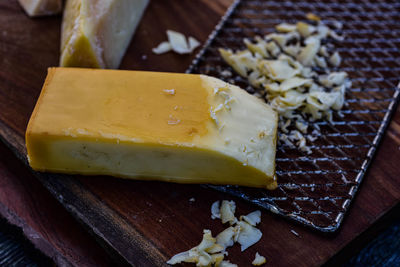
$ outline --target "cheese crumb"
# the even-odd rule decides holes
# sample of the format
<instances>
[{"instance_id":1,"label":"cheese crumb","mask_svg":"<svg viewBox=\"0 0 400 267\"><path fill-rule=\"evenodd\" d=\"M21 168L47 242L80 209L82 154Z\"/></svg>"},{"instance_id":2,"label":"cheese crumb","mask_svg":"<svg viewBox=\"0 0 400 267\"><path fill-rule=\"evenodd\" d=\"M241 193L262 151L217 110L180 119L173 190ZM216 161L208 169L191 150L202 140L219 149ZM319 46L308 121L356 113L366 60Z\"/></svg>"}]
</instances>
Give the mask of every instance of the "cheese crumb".
<instances>
[{"instance_id":1,"label":"cheese crumb","mask_svg":"<svg viewBox=\"0 0 400 267\"><path fill-rule=\"evenodd\" d=\"M216 125L219 126L219 122L215 112L212 108L211 106L210 111L210 116L213 120Z\"/></svg>"},{"instance_id":2,"label":"cheese crumb","mask_svg":"<svg viewBox=\"0 0 400 267\"><path fill-rule=\"evenodd\" d=\"M252 263L252 265L257 266L259 266L266 263L266 258L263 256L262 256L257 252L256 251L255 258Z\"/></svg>"},{"instance_id":3,"label":"cheese crumb","mask_svg":"<svg viewBox=\"0 0 400 267\"><path fill-rule=\"evenodd\" d=\"M162 91L168 95L175 95L176 91L175 93L175 89L165 89Z\"/></svg>"},{"instance_id":4,"label":"cheese crumb","mask_svg":"<svg viewBox=\"0 0 400 267\"><path fill-rule=\"evenodd\" d=\"M290 230L292 234L293 233L295 236L299 237L299 234L294 230L292 229Z\"/></svg>"},{"instance_id":5,"label":"cheese crumb","mask_svg":"<svg viewBox=\"0 0 400 267\"><path fill-rule=\"evenodd\" d=\"M172 115L169 115L169 120L166 122L170 125L176 125L180 123L182 121L179 119L174 118Z\"/></svg>"},{"instance_id":6,"label":"cheese crumb","mask_svg":"<svg viewBox=\"0 0 400 267\"><path fill-rule=\"evenodd\" d=\"M221 76L226 77L224 78L231 77L232 76L232 72L228 70L225 70L221 72Z\"/></svg>"}]
</instances>

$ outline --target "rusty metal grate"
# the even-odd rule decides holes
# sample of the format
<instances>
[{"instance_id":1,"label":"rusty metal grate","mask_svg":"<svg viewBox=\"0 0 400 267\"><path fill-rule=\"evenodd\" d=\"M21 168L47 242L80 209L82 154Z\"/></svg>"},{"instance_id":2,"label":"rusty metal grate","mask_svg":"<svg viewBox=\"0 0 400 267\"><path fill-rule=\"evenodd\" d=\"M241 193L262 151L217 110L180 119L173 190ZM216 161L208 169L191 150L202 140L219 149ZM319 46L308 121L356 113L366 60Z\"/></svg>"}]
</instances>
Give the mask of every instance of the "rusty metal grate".
<instances>
[{"instance_id":1,"label":"rusty metal grate","mask_svg":"<svg viewBox=\"0 0 400 267\"><path fill-rule=\"evenodd\" d=\"M333 124L323 121L316 122L312 127L320 127L321 136L310 145L313 153L308 155L284 145L278 146L276 164L279 185L278 189L271 191L230 186L211 186L214 188L242 198L284 216L323 232L332 232L338 229L370 163L399 98L400 90L397 85L400 78L400 1L348 0L273 1L237 0L230 8L210 37L202 51L198 55L187 72L208 74L223 79L220 74L223 70L234 71L223 62L217 51L219 47L238 49L244 48L242 40L245 36L251 38L257 35L263 35L274 31L274 25L284 22L295 22L305 19L306 13L311 12L321 17L327 25L339 20L345 26L338 32L345 34L346 40L335 44L343 59L342 65L337 69L348 72L353 84L352 88L346 92L346 104L342 111L343 117L335 115ZM254 93L254 89L240 76L234 74L233 79L236 84L246 89L249 93Z\"/></svg>"}]
</instances>

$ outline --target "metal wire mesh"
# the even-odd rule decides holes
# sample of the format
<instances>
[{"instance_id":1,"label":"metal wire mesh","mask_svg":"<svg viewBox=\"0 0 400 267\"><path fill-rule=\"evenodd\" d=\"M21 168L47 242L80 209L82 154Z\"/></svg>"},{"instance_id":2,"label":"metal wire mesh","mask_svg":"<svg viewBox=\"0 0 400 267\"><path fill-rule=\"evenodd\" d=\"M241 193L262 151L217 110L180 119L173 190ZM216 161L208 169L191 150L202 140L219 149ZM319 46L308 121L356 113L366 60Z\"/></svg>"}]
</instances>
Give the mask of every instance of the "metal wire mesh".
<instances>
[{"instance_id":1,"label":"metal wire mesh","mask_svg":"<svg viewBox=\"0 0 400 267\"><path fill-rule=\"evenodd\" d=\"M224 79L221 75L222 70L234 71L224 63L217 50L220 47L235 49L244 49L243 39L274 32L274 26L282 22L295 22L305 19L305 15L310 12L320 16L327 25L340 21L344 27L338 33L346 35L345 41L334 43L344 60L338 70L347 72L353 84L346 94L346 104L342 111L343 117L334 114L333 123L319 121L311 125L312 128L320 128L320 137L309 145L313 153L308 155L286 145L279 145L277 149L276 170L279 184L278 189L271 191L231 186L211 186L214 188L242 198L274 212L324 232L332 232L338 229L345 213L359 186L397 103L400 91L397 85L400 75L400 1L353 0L343 1L339 0L275 1L244 0L235 1L210 37L204 48L195 59L188 72L207 74ZM254 89L241 76L235 75L228 80L244 88L250 93L254 93Z\"/></svg>"}]
</instances>

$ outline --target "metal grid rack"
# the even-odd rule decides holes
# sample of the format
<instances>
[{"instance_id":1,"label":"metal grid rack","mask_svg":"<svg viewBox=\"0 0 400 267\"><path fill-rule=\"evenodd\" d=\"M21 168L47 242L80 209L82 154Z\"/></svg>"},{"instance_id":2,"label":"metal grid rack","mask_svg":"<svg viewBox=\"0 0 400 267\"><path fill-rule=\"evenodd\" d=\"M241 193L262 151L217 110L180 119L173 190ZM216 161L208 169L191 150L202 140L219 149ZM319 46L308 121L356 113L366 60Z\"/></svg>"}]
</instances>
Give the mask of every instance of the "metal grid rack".
<instances>
[{"instance_id":1,"label":"metal grid rack","mask_svg":"<svg viewBox=\"0 0 400 267\"><path fill-rule=\"evenodd\" d=\"M342 111L343 117L334 116L334 122L319 121L310 126L315 128L319 126L321 135L310 146L313 153L308 155L282 144L277 148L276 169L279 185L277 189L272 191L231 186L210 186L216 189L239 197L281 215L323 232L333 232L338 229L370 163L386 127L398 101L400 90L397 85L400 78L400 1L350 0L292 0L286 1L238 0L235 1L209 38L204 48L197 56L187 72L206 74L224 79L220 74L224 70L234 71L220 58L217 49L221 47L234 49L243 49L243 37L251 38L257 35L264 35L274 31L274 26L282 22L295 22L305 19L305 15L310 12L320 16L327 25L336 21L343 23L343 29L337 32L345 35L345 40L334 44L344 60L338 70L347 71L354 86L346 92L346 104ZM255 90L240 75L233 75L233 82L251 93Z\"/></svg>"}]
</instances>

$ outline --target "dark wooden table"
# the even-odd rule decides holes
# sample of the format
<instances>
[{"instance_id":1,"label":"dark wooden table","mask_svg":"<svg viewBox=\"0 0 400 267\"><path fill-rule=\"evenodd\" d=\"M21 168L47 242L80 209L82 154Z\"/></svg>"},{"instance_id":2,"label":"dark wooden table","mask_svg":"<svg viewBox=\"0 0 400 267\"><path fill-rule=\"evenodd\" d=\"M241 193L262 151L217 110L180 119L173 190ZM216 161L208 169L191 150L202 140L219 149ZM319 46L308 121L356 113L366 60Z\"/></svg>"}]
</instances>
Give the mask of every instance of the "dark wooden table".
<instances>
[{"instance_id":1,"label":"dark wooden table","mask_svg":"<svg viewBox=\"0 0 400 267\"><path fill-rule=\"evenodd\" d=\"M268 212L263 212L261 229L264 235L259 243L242 253L237 246L230 249L229 259L240 266L249 266L256 251L265 256L270 266L316 266L329 262L334 266L340 258L337 254L353 251L374 235L374 229L382 225L380 220L400 202L400 171L397 165L400 158L400 109L397 109L371 167L351 208L339 232L332 235L322 235L277 217ZM128 181L106 177L100 177L95 180L88 178L78 178L84 186L96 190L99 200L119 211L159 254L161 260L194 246L200 241L203 228L212 229L215 234L223 229L220 223L210 219L210 204L216 200L233 199L227 195L194 185L178 185L150 182ZM86 226L78 223L48 192L25 165L20 162L4 144L0 144L0 212L8 221L21 227L27 237L42 251L60 265L94 266L113 265L114 261L87 231ZM0 118L23 136L32 105L27 99L22 98L9 88L32 85L32 90L26 94L37 94L47 71L38 61L42 60L57 63L60 19L56 17L31 20L26 17L15 1L5 1L0 4L0 92L8 101L0 102ZM169 54L158 56L152 54L150 49L166 38L165 29L174 29L194 36L204 42L231 2L227 0L209 1L203 0L191 1L177 0L173 1L153 0L149 7L124 59L121 68L181 72L187 68L194 55L184 56ZM238 205L237 214L243 214L257 209L239 199L234 199ZM135 199L114 200L123 195L134 195ZM27 76L22 77L15 74L19 72L21 67ZM34 54L39 54L47 58L37 58ZM26 34L26 26L33 34ZM128 214L123 207L130 207ZM299 236L294 235L291 230L297 232ZM193 197L195 202L188 201ZM139 263L142 256L138 255Z\"/></svg>"}]
</instances>

